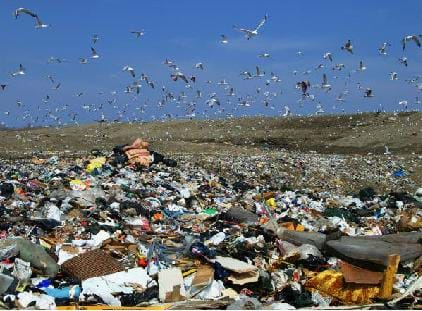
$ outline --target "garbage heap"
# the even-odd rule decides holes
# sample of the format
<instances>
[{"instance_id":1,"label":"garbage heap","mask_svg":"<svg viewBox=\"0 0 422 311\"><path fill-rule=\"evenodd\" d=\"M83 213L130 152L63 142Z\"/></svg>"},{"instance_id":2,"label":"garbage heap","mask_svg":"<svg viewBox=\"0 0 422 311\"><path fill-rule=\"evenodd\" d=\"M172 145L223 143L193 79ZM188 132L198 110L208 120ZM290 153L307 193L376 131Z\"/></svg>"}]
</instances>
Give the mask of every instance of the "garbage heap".
<instances>
[{"instance_id":1,"label":"garbage heap","mask_svg":"<svg viewBox=\"0 0 422 311\"><path fill-rule=\"evenodd\" d=\"M403 308L421 307L422 237L422 191L378 194L371 188L357 189L355 195L345 196L308 189L283 191L271 188L265 181L257 180L253 184L240 180L230 184L226 179L185 161L170 166L161 163L145 167L129 165L114 155L104 156L97 151L94 156L69 160L56 157L16 162L2 160L0 178L0 308L63 309L103 306L166 309L264 309L327 308L350 305Z\"/></svg>"}]
</instances>

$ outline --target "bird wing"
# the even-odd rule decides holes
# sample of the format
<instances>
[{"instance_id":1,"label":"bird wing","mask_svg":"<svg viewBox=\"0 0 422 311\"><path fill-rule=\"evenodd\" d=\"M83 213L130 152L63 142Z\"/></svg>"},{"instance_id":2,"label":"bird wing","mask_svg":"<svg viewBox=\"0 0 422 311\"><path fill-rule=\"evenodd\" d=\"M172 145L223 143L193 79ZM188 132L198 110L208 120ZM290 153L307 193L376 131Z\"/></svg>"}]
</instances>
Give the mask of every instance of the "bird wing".
<instances>
[{"instance_id":1,"label":"bird wing","mask_svg":"<svg viewBox=\"0 0 422 311\"><path fill-rule=\"evenodd\" d=\"M327 83L327 78L326 74L323 74L323 84L326 85Z\"/></svg>"},{"instance_id":2,"label":"bird wing","mask_svg":"<svg viewBox=\"0 0 422 311\"><path fill-rule=\"evenodd\" d=\"M256 66L256 75L259 76L260 74L260 70L258 66Z\"/></svg>"},{"instance_id":3,"label":"bird wing","mask_svg":"<svg viewBox=\"0 0 422 311\"><path fill-rule=\"evenodd\" d=\"M256 31L257 31L264 25L268 18L268 15L265 15L263 19L261 21L257 26L255 30Z\"/></svg>"},{"instance_id":4,"label":"bird wing","mask_svg":"<svg viewBox=\"0 0 422 311\"><path fill-rule=\"evenodd\" d=\"M15 17L16 19L18 15L24 13L22 14L27 14L33 17L37 17L37 14L33 12L28 9L24 8L18 8L15 12Z\"/></svg>"},{"instance_id":5,"label":"bird wing","mask_svg":"<svg viewBox=\"0 0 422 311\"><path fill-rule=\"evenodd\" d=\"M92 46L91 48L92 54L94 55L98 55L96 51Z\"/></svg>"},{"instance_id":6,"label":"bird wing","mask_svg":"<svg viewBox=\"0 0 422 311\"><path fill-rule=\"evenodd\" d=\"M416 42L414 43L416 43L418 47L421 47L421 43L417 36L415 34L413 37L412 35L412 40Z\"/></svg>"}]
</instances>

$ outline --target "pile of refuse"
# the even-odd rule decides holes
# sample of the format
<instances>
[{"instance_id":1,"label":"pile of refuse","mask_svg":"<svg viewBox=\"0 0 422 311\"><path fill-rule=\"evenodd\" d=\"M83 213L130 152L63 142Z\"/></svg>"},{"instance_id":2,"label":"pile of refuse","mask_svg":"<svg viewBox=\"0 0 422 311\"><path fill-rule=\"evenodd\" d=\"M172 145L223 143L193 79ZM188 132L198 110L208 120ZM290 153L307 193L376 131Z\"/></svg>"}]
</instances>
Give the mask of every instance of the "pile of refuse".
<instances>
[{"instance_id":1,"label":"pile of refuse","mask_svg":"<svg viewBox=\"0 0 422 311\"><path fill-rule=\"evenodd\" d=\"M161 163L145 167L130 166L116 160L112 154L104 155L96 150L89 158L63 159L56 156L46 159L34 158L27 161L2 161L0 177L0 309L77 309L86 306L103 306L166 309L265 309L326 308L349 305L409 308L420 308L422 297L422 188L416 188L414 192L393 192L379 195L371 188L358 189L355 196L340 195L326 191L303 189L283 191L272 186L264 179L229 181L187 161L180 160L172 166Z\"/></svg>"}]
</instances>

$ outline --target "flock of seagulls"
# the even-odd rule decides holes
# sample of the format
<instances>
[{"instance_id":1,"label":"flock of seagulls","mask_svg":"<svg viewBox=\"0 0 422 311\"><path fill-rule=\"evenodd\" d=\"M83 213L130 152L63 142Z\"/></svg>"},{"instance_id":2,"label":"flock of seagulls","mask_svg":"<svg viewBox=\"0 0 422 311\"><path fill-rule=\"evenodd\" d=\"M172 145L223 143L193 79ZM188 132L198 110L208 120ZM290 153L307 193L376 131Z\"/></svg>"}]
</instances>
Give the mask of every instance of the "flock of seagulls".
<instances>
[{"instance_id":1,"label":"flock of seagulls","mask_svg":"<svg viewBox=\"0 0 422 311\"><path fill-rule=\"evenodd\" d=\"M20 118L33 125L50 123L58 125L78 124L84 114L94 113L96 122L114 121L143 121L148 107L155 106L163 113L162 118L195 118L201 109L204 116L218 115L233 116L252 106L260 106L264 109L274 109L280 116L287 117L293 115L289 105L282 102L283 88L289 88L283 81L287 74L281 75L272 71L268 73L259 64L241 71L237 76L244 81L253 80L258 87L247 86L255 89L246 94L241 94L235 85L226 78L218 81L210 81L206 76L208 66L203 62L193 63L191 67L184 68L168 57L162 63L169 71L169 81L164 85L158 86L158 82L145 73L128 64L121 69L131 81L121 90L98 91L96 95L100 98L100 103L94 104L84 101L86 91L74 90L74 97L80 105L76 110L68 104L57 108L52 104L54 97L47 93L40 101L36 108L39 114L32 113L21 99L17 99L16 104L19 109L24 109L23 113L16 114L16 119ZM332 102L340 104L345 103L353 87L351 78L356 74L360 75L367 70L367 65L362 59L354 69L336 61L338 55L334 52L326 51L315 66L302 72L303 78L299 78L301 70L293 70L291 78L300 80L290 86L292 90L298 89L297 103L302 107L307 103L314 104L316 114L326 113L321 94L331 94L340 81L340 77L344 76L343 89L332 97ZM90 55L77 58L79 64L84 65L103 59L103 55L97 52L98 42L102 40L98 34L92 34L91 38ZM261 33L263 27L269 20L267 13L253 29L233 26L234 30L241 32L246 40L256 39ZM52 26L42 22L37 13L25 8L18 8L13 13L16 20L24 15L34 18L36 29L44 29ZM422 35L405 35L401 40L402 51L412 48L411 43L420 48ZM338 53L343 53L347 57L356 57L353 42L349 39L338 48ZM374 97L376 92L371 88L356 81L356 88L364 100ZM403 80L422 92L422 76L418 75ZM391 42L384 42L379 45L378 54L383 57L390 55ZM50 74L46 77L51 83L51 90L59 93L63 84ZM12 80L26 74L26 67L19 63L19 67L9 73ZM59 57L48 57L47 65L59 66L70 61ZM256 55L263 62L272 61L272 56L267 50ZM146 35L144 29L128 31L137 39ZM220 45L231 45L226 34L220 34ZM408 68L409 64L406 56L400 56L397 63ZM146 88L159 99L153 101L144 96ZM388 80L395 81L400 78L396 71L390 71ZM398 106L408 109L409 99L403 99L398 102ZM320 83L311 83L311 75L317 73L321 78ZM8 83L0 83L0 89L3 93L7 91ZM421 105L421 100L417 96L412 104ZM122 103L119 94L130 97ZM307 52L299 51L295 54L300 58ZM10 117L11 113L8 109L3 115ZM114 111L112 115L108 111Z\"/></svg>"}]
</instances>

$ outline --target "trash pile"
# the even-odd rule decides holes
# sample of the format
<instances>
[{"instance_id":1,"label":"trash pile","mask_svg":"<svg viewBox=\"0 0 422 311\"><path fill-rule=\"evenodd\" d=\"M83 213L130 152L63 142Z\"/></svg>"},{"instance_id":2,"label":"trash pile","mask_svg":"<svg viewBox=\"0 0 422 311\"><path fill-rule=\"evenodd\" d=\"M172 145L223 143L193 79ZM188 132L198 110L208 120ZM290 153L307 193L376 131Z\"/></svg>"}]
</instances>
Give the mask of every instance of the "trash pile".
<instances>
[{"instance_id":1,"label":"trash pile","mask_svg":"<svg viewBox=\"0 0 422 311\"><path fill-rule=\"evenodd\" d=\"M140 166L124 158L123 148L115 148L114 152L106 155L95 149L90 158L62 159L54 156L47 159L35 158L21 162L2 161L0 177L0 309L26 308L35 309L77 309L85 306L144 307L159 309L289 309L319 307L324 308L349 305L385 306L403 308L420 308L422 293L422 187L413 193L397 192L378 194L371 188L360 189L355 196L338 195L327 191L275 189L264 179L230 181L188 161L163 159Z\"/></svg>"}]
</instances>

